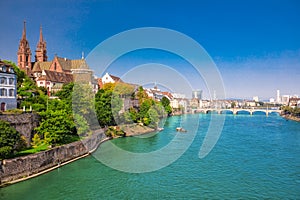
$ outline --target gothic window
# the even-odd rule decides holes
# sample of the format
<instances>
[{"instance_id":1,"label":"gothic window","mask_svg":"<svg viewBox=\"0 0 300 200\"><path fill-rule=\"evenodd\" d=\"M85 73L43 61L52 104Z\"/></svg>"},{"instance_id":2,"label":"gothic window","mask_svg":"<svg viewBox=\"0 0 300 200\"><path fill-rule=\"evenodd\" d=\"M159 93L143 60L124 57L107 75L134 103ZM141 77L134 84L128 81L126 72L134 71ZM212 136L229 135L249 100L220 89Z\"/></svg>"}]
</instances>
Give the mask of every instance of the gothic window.
<instances>
[{"instance_id":1,"label":"gothic window","mask_svg":"<svg viewBox=\"0 0 300 200\"><path fill-rule=\"evenodd\" d=\"M56 63L54 63L54 69L56 72L57 65L56 67Z\"/></svg>"},{"instance_id":2,"label":"gothic window","mask_svg":"<svg viewBox=\"0 0 300 200\"><path fill-rule=\"evenodd\" d=\"M28 57L27 55L25 61L28 62Z\"/></svg>"},{"instance_id":3,"label":"gothic window","mask_svg":"<svg viewBox=\"0 0 300 200\"><path fill-rule=\"evenodd\" d=\"M20 62L22 62L22 56L20 56Z\"/></svg>"},{"instance_id":4,"label":"gothic window","mask_svg":"<svg viewBox=\"0 0 300 200\"><path fill-rule=\"evenodd\" d=\"M13 68L10 68L9 72L10 70L10 73L14 73L14 72Z\"/></svg>"},{"instance_id":5,"label":"gothic window","mask_svg":"<svg viewBox=\"0 0 300 200\"><path fill-rule=\"evenodd\" d=\"M2 69L3 72L6 72L7 69L6 66L3 66Z\"/></svg>"}]
</instances>

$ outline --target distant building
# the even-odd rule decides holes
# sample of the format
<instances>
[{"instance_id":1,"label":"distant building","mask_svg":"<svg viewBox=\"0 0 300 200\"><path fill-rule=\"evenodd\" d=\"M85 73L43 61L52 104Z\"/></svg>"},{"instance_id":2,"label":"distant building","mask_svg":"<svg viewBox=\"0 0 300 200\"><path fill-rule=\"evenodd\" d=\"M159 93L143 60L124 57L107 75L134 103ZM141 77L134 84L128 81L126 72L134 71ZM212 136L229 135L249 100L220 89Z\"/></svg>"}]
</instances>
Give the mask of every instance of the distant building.
<instances>
[{"instance_id":1,"label":"distant building","mask_svg":"<svg viewBox=\"0 0 300 200\"><path fill-rule=\"evenodd\" d=\"M192 99L191 99L189 103L189 107L192 109L198 109L199 107L199 99L198 98L194 98Z\"/></svg>"},{"instance_id":2,"label":"distant building","mask_svg":"<svg viewBox=\"0 0 300 200\"><path fill-rule=\"evenodd\" d=\"M192 98L195 98L201 100L202 98L202 90L194 90L192 93Z\"/></svg>"},{"instance_id":3,"label":"distant building","mask_svg":"<svg viewBox=\"0 0 300 200\"><path fill-rule=\"evenodd\" d=\"M288 105L290 97L289 95L282 95L281 99L281 103L284 105Z\"/></svg>"},{"instance_id":4,"label":"distant building","mask_svg":"<svg viewBox=\"0 0 300 200\"><path fill-rule=\"evenodd\" d=\"M17 87L16 86L17 81L16 77L16 73L14 71L13 66L9 65L5 63L0 60L0 101L1 111L9 110L10 109L14 109L17 107L16 94Z\"/></svg>"},{"instance_id":5,"label":"distant building","mask_svg":"<svg viewBox=\"0 0 300 200\"><path fill-rule=\"evenodd\" d=\"M270 98L269 101L271 103L275 103L275 99L274 98Z\"/></svg>"},{"instance_id":6,"label":"distant building","mask_svg":"<svg viewBox=\"0 0 300 200\"><path fill-rule=\"evenodd\" d=\"M99 81L98 79L98 82L101 81L103 86L105 84L107 83L110 83L123 82L119 77L111 75L111 74L106 73L102 78L101 77Z\"/></svg>"},{"instance_id":7,"label":"distant building","mask_svg":"<svg viewBox=\"0 0 300 200\"><path fill-rule=\"evenodd\" d=\"M280 90L277 90L276 101L276 103L281 103L280 92Z\"/></svg>"},{"instance_id":8,"label":"distant building","mask_svg":"<svg viewBox=\"0 0 300 200\"><path fill-rule=\"evenodd\" d=\"M288 105L292 107L300 107L300 98L293 98L295 97L289 99L289 104Z\"/></svg>"},{"instance_id":9,"label":"distant building","mask_svg":"<svg viewBox=\"0 0 300 200\"><path fill-rule=\"evenodd\" d=\"M259 97L258 96L254 96L253 99L254 100L252 101L259 102Z\"/></svg>"},{"instance_id":10,"label":"distant building","mask_svg":"<svg viewBox=\"0 0 300 200\"><path fill-rule=\"evenodd\" d=\"M154 88L145 88L145 92L147 93L148 97L149 97L155 100L159 101L164 97L165 97L171 101L174 98L172 93L164 91L164 92L160 90L157 86L154 86Z\"/></svg>"}]
</instances>

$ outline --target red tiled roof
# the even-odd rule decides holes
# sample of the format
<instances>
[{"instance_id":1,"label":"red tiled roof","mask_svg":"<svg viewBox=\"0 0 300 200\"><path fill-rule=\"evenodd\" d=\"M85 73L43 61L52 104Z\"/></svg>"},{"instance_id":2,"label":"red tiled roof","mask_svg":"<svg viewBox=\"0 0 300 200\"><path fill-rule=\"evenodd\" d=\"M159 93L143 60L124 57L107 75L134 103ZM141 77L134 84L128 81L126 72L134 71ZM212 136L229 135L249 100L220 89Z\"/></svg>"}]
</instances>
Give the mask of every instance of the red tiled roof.
<instances>
[{"instance_id":1,"label":"red tiled roof","mask_svg":"<svg viewBox=\"0 0 300 200\"><path fill-rule=\"evenodd\" d=\"M112 79L116 82L123 82L119 77L111 75L112 74L109 74Z\"/></svg>"},{"instance_id":2,"label":"red tiled roof","mask_svg":"<svg viewBox=\"0 0 300 200\"><path fill-rule=\"evenodd\" d=\"M73 75L71 74L67 74L65 73L52 71L48 70L44 70L44 73L45 71L46 75L41 77L45 77L47 81L49 81L59 83L68 83L73 81Z\"/></svg>"}]
</instances>

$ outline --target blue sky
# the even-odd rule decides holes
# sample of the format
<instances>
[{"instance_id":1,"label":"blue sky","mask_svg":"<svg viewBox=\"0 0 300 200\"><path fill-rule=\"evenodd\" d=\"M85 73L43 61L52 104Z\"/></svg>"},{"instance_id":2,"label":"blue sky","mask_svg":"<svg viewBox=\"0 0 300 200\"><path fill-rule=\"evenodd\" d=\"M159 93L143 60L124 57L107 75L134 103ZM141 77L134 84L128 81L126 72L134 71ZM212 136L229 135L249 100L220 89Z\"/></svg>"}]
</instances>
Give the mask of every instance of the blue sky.
<instances>
[{"instance_id":1,"label":"blue sky","mask_svg":"<svg viewBox=\"0 0 300 200\"><path fill-rule=\"evenodd\" d=\"M15 61L19 41L21 37L24 19L27 23L27 36L33 53L38 42L39 26L43 26L44 37L47 42L48 58L52 59L54 54L72 59L80 59L82 50L86 55L100 43L106 39L120 32L135 28L146 27L161 27L176 30L192 38L202 45L215 62L221 73L226 91L227 97L252 98L252 96L258 96L263 99L276 96L276 89L280 89L282 94L300 94L299 80L300 79L300 2L296 0L269 1L263 0L240 1L236 0L176 1L167 0L163 1L156 0L148 1L129 0L71 1L40 1L32 0L22 1L18 0L12 1L0 0L0 20L1 24L0 39L1 44L0 53L0 58ZM129 58L143 61L137 63L153 61L171 64L178 63L174 56L162 56L154 53L152 58L138 54ZM120 64L111 72L122 77L122 70L118 73L117 68L127 64L120 61L114 65ZM205 88L202 82L193 88ZM197 81L191 72L190 82ZM170 62L165 60L170 58Z\"/></svg>"}]
</instances>

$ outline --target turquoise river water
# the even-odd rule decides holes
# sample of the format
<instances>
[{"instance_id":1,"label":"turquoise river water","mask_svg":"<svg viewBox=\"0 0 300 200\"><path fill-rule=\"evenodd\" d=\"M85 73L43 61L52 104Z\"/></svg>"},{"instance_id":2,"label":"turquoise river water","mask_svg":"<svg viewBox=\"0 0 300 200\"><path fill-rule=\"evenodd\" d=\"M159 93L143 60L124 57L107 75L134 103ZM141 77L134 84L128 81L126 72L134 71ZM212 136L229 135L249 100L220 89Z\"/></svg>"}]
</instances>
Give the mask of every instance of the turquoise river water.
<instances>
[{"instance_id":1,"label":"turquoise river water","mask_svg":"<svg viewBox=\"0 0 300 200\"><path fill-rule=\"evenodd\" d=\"M225 115L225 121L221 135L211 152L205 158L199 159L199 151L209 126L211 114L176 116L168 118L164 125L164 130L156 134L140 137L131 137L112 140L113 144L124 150L138 153L155 151L161 149L172 141L177 140L168 150L171 155L187 143L179 142L191 137L192 129L196 129L196 134L190 146L178 159L167 166L155 171L143 173L129 173L113 169L101 163L97 157L101 157L102 153L110 151L109 142L103 143L93 155L69 164L41 176L0 189L0 199L31 199L130 199L269 199L300 199L300 123L286 120L278 116L252 115ZM117 156L110 157L122 166L128 162ZM175 132L175 128L184 124L188 132L186 133ZM195 122L199 122L199 127L195 126ZM145 165L152 164L145 161Z\"/></svg>"}]
</instances>

